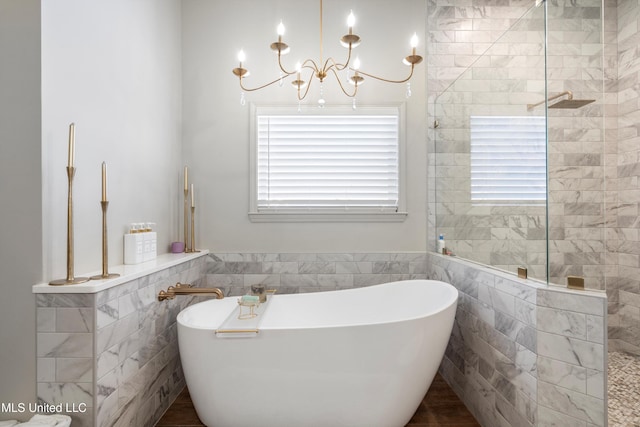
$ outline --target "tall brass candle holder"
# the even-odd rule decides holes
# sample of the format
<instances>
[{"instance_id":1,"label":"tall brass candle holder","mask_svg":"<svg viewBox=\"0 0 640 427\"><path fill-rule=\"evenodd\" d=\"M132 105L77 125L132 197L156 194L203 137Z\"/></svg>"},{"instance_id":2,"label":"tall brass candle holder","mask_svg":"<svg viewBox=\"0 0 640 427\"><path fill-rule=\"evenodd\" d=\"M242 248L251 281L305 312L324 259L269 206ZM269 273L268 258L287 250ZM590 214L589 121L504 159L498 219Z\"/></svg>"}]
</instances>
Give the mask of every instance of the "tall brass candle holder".
<instances>
[{"instance_id":1,"label":"tall brass candle holder","mask_svg":"<svg viewBox=\"0 0 640 427\"><path fill-rule=\"evenodd\" d=\"M92 280L100 280L114 278L121 276L116 273L108 273L108 253L107 220L107 210L109 202L105 200L101 201L102 215L102 274L89 277Z\"/></svg>"},{"instance_id":2,"label":"tall brass candle holder","mask_svg":"<svg viewBox=\"0 0 640 427\"><path fill-rule=\"evenodd\" d=\"M189 214L188 200L189 190L185 185L184 194L184 252L187 253L191 251L188 244L189 238L188 240L189 232L189 220L188 222Z\"/></svg>"},{"instance_id":3,"label":"tall brass candle holder","mask_svg":"<svg viewBox=\"0 0 640 427\"><path fill-rule=\"evenodd\" d=\"M189 193L188 180L188 168L186 165L184 168L184 251L185 253L189 252L188 239L188 197Z\"/></svg>"},{"instance_id":4,"label":"tall brass candle holder","mask_svg":"<svg viewBox=\"0 0 640 427\"><path fill-rule=\"evenodd\" d=\"M74 244L73 221L73 180L76 169L74 166L67 166L68 184L68 204L67 227L67 275L66 279L60 279L52 281L48 284L55 286L77 284L88 282L90 278L84 277L74 277ZM72 159L72 153L69 158ZM73 151L70 148L70 153Z\"/></svg>"},{"instance_id":5,"label":"tall brass candle holder","mask_svg":"<svg viewBox=\"0 0 640 427\"><path fill-rule=\"evenodd\" d=\"M195 242L195 206L191 206L191 246L188 252L200 252L200 251L196 249Z\"/></svg>"}]
</instances>

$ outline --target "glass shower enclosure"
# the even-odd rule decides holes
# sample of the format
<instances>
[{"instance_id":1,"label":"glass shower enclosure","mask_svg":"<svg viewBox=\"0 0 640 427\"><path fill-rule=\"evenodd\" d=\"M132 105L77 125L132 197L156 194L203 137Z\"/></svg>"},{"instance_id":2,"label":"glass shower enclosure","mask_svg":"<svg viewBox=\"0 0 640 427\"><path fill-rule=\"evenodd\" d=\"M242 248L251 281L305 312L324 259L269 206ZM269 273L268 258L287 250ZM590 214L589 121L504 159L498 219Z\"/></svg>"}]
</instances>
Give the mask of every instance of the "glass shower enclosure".
<instances>
[{"instance_id":1,"label":"glass shower enclosure","mask_svg":"<svg viewBox=\"0 0 640 427\"><path fill-rule=\"evenodd\" d=\"M543 2L533 5L479 55L475 56L469 66L433 99L433 178L434 196L432 237L435 241L441 234L450 255L514 273L520 268L526 268L529 278L564 286L568 277L582 277L586 288L604 290L607 267L605 234L606 216L604 122L605 118L602 14L599 1L593 1L593 7L566 5L560 2Z\"/></svg>"}]
</instances>

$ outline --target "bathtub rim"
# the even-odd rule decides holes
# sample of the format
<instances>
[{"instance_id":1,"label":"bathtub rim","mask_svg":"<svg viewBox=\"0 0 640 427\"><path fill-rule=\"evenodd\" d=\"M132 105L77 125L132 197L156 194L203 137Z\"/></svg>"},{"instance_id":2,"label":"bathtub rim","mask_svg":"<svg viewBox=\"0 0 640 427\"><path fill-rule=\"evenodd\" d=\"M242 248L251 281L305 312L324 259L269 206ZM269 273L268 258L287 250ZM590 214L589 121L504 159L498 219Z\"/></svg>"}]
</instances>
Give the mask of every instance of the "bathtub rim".
<instances>
[{"instance_id":1,"label":"bathtub rim","mask_svg":"<svg viewBox=\"0 0 640 427\"><path fill-rule=\"evenodd\" d=\"M405 317L399 317L390 321L355 322L340 324L304 326L297 326L293 324L285 326L267 327L261 326L257 328L261 331L313 330L355 327L361 327L379 325L391 325L404 322L414 321L437 315L451 308L451 306L457 305L460 293L452 284L440 280L426 279L412 279L408 280L401 280L362 287L318 292L324 294L342 292L355 292L374 287L393 286L401 283L414 282L422 282L435 283L449 291L450 295L443 299L444 303L440 305L435 309L415 316ZM177 315L176 320L179 327L215 332L238 304L236 300L239 296L227 297L221 300L207 300L189 306L184 309ZM219 323L214 326L200 326L187 323L184 318L196 307L204 304L217 305L225 304L231 306ZM309 296L316 293L305 293L301 294L287 294L273 295L272 297L282 298L283 297L290 298L298 296ZM226 302L230 300L233 302Z\"/></svg>"}]
</instances>

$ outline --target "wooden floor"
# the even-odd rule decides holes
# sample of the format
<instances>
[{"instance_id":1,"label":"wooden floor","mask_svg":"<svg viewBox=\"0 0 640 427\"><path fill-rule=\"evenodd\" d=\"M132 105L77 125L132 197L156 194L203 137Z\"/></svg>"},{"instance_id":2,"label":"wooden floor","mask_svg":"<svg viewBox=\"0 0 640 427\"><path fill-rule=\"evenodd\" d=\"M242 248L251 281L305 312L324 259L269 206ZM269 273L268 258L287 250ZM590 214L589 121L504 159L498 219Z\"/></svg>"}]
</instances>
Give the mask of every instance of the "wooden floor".
<instances>
[{"instance_id":1,"label":"wooden floor","mask_svg":"<svg viewBox=\"0 0 640 427\"><path fill-rule=\"evenodd\" d=\"M481 427L439 374L435 378L427 394L407 426L407 427ZM186 387L156 425L158 427L184 427L203 426L196 413Z\"/></svg>"}]
</instances>

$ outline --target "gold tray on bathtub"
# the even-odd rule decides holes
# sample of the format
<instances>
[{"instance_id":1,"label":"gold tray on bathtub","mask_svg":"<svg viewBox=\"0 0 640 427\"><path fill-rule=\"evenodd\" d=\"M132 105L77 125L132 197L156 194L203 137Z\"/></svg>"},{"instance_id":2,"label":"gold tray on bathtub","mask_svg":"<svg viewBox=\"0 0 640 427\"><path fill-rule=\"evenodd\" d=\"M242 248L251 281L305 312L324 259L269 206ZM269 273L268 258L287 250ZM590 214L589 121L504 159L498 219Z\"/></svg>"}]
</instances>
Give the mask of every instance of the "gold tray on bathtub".
<instances>
[{"instance_id":1,"label":"gold tray on bathtub","mask_svg":"<svg viewBox=\"0 0 640 427\"><path fill-rule=\"evenodd\" d=\"M243 305L238 304L225 320L215 332L216 335L222 337L239 337L256 336L260 331L259 326L270 302L271 298L269 296L266 301L252 308L252 316L250 317L246 316L243 310Z\"/></svg>"}]
</instances>

